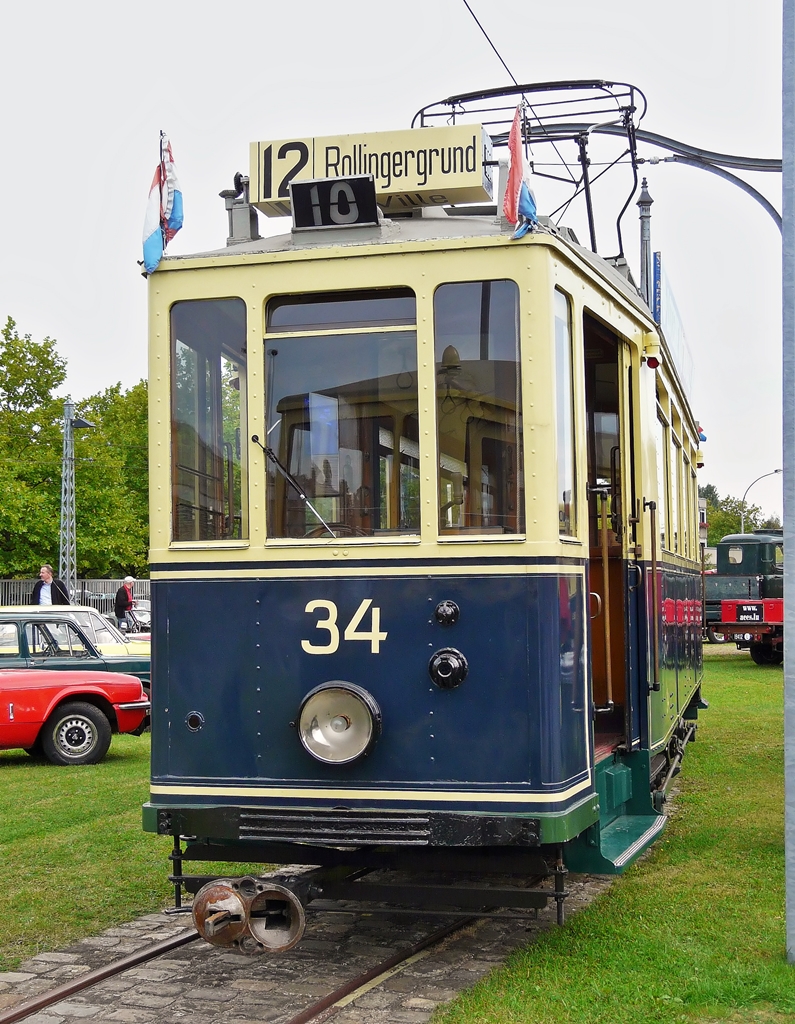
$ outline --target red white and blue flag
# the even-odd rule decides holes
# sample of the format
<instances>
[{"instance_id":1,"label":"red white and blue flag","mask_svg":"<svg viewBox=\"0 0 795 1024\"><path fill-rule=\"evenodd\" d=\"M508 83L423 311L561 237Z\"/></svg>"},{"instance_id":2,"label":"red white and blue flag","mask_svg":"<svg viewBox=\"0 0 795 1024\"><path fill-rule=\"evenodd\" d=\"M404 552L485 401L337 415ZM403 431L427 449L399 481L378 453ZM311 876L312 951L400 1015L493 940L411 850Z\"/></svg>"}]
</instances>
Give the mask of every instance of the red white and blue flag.
<instances>
[{"instance_id":1,"label":"red white and blue flag","mask_svg":"<svg viewBox=\"0 0 795 1024\"><path fill-rule=\"evenodd\" d=\"M522 116L522 105L518 104L509 136L509 152L510 164L507 187L504 198L503 208L504 214L509 223L517 225L512 238L517 239L532 230L537 221L537 211L534 195L528 184L528 175L523 155L521 126Z\"/></svg>"},{"instance_id":2,"label":"red white and blue flag","mask_svg":"<svg viewBox=\"0 0 795 1024\"><path fill-rule=\"evenodd\" d=\"M164 253L165 247L183 225L183 204L182 195L176 174L170 142L165 133L161 132L160 147L160 161L156 169L150 190L143 232L143 262L146 273L150 274L156 269Z\"/></svg>"}]
</instances>

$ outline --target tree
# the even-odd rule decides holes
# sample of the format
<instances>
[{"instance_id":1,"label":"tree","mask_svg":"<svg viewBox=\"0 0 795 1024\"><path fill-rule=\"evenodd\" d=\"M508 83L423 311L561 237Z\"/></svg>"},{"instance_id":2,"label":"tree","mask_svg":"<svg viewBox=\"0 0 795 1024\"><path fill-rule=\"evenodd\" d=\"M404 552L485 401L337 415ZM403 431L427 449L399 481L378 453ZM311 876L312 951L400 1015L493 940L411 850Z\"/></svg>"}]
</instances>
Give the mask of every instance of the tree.
<instances>
[{"instance_id":1,"label":"tree","mask_svg":"<svg viewBox=\"0 0 795 1024\"><path fill-rule=\"evenodd\" d=\"M79 574L87 577L135 575L148 575L148 448L147 383L143 380L125 393L118 384L81 402L80 413L95 424L95 429L78 432L75 443L76 539Z\"/></svg>"},{"instance_id":2,"label":"tree","mask_svg":"<svg viewBox=\"0 0 795 1024\"><path fill-rule=\"evenodd\" d=\"M62 405L54 394L66 378L66 362L57 354L54 340L48 338L35 343L29 334L20 336L10 315L0 333L0 515L0 574L7 576L32 574L45 561L57 562L62 441L60 425Z\"/></svg>"},{"instance_id":3,"label":"tree","mask_svg":"<svg viewBox=\"0 0 795 1024\"><path fill-rule=\"evenodd\" d=\"M59 554L63 398L56 393L66 380L66 362L56 352L56 342L49 338L34 343L30 335L20 336L11 316L0 333L0 570L2 576L33 576L44 561L57 565ZM75 432L76 542L79 576L145 575L148 566L147 385L143 380L125 393L118 384L77 404L81 414L96 425L93 429Z\"/></svg>"},{"instance_id":4,"label":"tree","mask_svg":"<svg viewBox=\"0 0 795 1024\"><path fill-rule=\"evenodd\" d=\"M744 508L744 524L745 532L751 532L759 527L762 520L761 509L755 505L751 505L746 502L744 507L742 500L727 495L718 506L712 506L708 500L707 511L708 533L708 546L715 546L725 535L741 533L741 528L743 521L743 506Z\"/></svg>"},{"instance_id":5,"label":"tree","mask_svg":"<svg viewBox=\"0 0 795 1024\"><path fill-rule=\"evenodd\" d=\"M711 484L707 484L703 486L699 486L698 491L699 497L707 499L708 505L710 502L713 506L718 507L720 503L720 499L717 489Z\"/></svg>"},{"instance_id":6,"label":"tree","mask_svg":"<svg viewBox=\"0 0 795 1024\"><path fill-rule=\"evenodd\" d=\"M724 536L741 533L743 524L746 533L758 529L781 529L780 520L775 515L764 518L760 507L746 502L744 508L742 500L728 495L721 499L713 484L699 485L699 497L707 499L708 546L715 546Z\"/></svg>"}]
</instances>

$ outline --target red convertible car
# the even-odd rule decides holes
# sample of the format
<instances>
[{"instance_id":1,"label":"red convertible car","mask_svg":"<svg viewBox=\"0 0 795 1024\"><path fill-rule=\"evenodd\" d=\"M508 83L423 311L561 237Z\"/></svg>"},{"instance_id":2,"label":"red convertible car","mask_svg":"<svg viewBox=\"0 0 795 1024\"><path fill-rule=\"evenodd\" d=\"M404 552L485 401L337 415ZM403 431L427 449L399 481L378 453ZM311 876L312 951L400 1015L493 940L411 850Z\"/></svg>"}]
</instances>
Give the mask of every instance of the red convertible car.
<instances>
[{"instance_id":1,"label":"red convertible car","mask_svg":"<svg viewBox=\"0 0 795 1024\"><path fill-rule=\"evenodd\" d=\"M87 670L55 672L37 669L0 670L0 749L24 748L30 754L41 754L54 764L63 765L96 764L107 754L113 732L133 732L139 728L150 709L150 702L139 679L130 675Z\"/></svg>"}]
</instances>

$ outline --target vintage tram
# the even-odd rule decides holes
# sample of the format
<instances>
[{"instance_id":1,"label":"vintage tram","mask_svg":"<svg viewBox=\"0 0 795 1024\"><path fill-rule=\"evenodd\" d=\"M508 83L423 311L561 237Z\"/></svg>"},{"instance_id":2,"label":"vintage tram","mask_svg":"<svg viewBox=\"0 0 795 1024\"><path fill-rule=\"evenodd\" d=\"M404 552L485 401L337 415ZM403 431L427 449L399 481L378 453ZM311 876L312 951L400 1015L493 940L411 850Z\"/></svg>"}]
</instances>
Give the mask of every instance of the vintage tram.
<instances>
[{"instance_id":1,"label":"vintage tram","mask_svg":"<svg viewBox=\"0 0 795 1024\"><path fill-rule=\"evenodd\" d=\"M153 615L152 774L143 827L172 838L175 891L192 890L197 927L214 943L255 951L286 949L300 937L306 903L317 897L464 906L538 906L555 897L561 919L567 870L621 873L654 839L665 825L664 792L694 731L700 702L701 622L696 488L697 426L665 338L621 260L606 261L549 220L518 240L494 204L492 144L503 140L464 119L463 123L354 137L257 143L252 148L252 176L225 194L231 234L224 250L165 259L150 277L151 566ZM185 864L218 861L315 865L300 877L215 879ZM302 201L306 218L286 234L259 238L254 210L294 214ZM496 871L547 879L539 888L480 889L470 877ZM364 873L379 867L432 874L392 887ZM432 873L447 870L471 873L463 886Z\"/></svg>"}]
</instances>

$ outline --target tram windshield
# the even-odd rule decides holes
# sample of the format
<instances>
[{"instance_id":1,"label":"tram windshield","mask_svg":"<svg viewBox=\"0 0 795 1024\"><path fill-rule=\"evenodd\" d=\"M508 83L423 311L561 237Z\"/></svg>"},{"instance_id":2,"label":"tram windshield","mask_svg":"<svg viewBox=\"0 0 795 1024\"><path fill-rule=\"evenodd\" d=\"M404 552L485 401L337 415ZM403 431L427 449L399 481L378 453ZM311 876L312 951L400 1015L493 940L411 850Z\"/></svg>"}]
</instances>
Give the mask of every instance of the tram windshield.
<instances>
[{"instance_id":1,"label":"tram windshield","mask_svg":"<svg viewBox=\"0 0 795 1024\"><path fill-rule=\"evenodd\" d=\"M419 532L419 449L415 295L407 289L279 297L268 304L266 348L266 411L268 460L268 535L282 538L368 536Z\"/></svg>"},{"instance_id":2,"label":"tram windshield","mask_svg":"<svg viewBox=\"0 0 795 1024\"><path fill-rule=\"evenodd\" d=\"M519 355L519 297L516 283L507 279L444 284L434 292L434 313L439 473L440 531L442 535L469 533L520 533L524 531L522 456L522 422Z\"/></svg>"}]
</instances>

